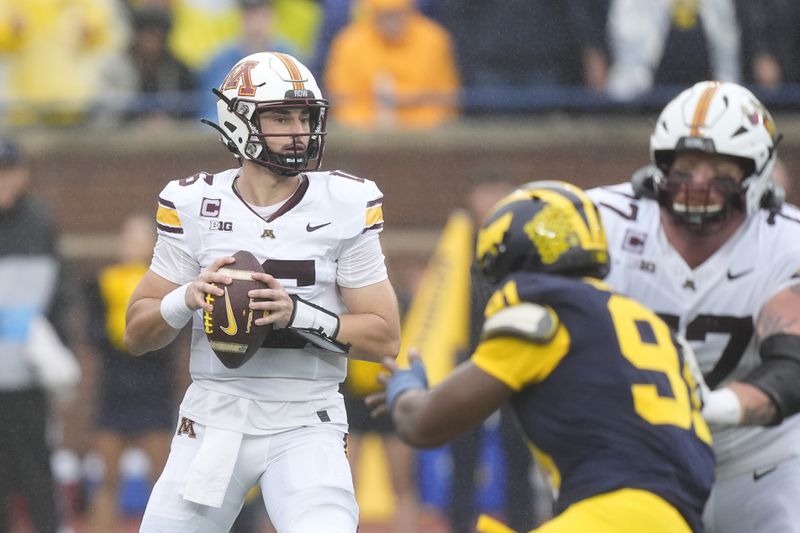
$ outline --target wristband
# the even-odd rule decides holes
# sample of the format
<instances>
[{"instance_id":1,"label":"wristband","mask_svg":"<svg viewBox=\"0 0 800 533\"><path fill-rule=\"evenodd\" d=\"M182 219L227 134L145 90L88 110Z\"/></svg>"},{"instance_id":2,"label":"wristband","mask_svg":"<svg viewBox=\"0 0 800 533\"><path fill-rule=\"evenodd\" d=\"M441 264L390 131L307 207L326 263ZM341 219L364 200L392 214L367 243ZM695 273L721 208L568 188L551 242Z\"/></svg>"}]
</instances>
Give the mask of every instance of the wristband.
<instances>
[{"instance_id":1,"label":"wristband","mask_svg":"<svg viewBox=\"0 0 800 533\"><path fill-rule=\"evenodd\" d=\"M386 387L386 404L391 414L395 402L402 394L408 391L417 389L424 390L428 388L428 384L425 367L420 359L413 359L409 369L399 370L393 374Z\"/></svg>"},{"instance_id":2,"label":"wristband","mask_svg":"<svg viewBox=\"0 0 800 533\"><path fill-rule=\"evenodd\" d=\"M299 329L317 332L322 334L330 339L335 339L339 329L340 321L337 315L323 308L296 296L292 295L294 307L293 312L287 327L295 329Z\"/></svg>"},{"instance_id":3,"label":"wristband","mask_svg":"<svg viewBox=\"0 0 800 533\"><path fill-rule=\"evenodd\" d=\"M160 310L162 316L166 323L174 329L181 329L189 320L195 311L186 304L185 295L189 285L188 283L177 288L170 292L161 299Z\"/></svg>"},{"instance_id":4,"label":"wristband","mask_svg":"<svg viewBox=\"0 0 800 533\"><path fill-rule=\"evenodd\" d=\"M727 387L725 387L710 392L702 410L702 414L711 428L716 429L738 426L741 420L741 404L737 396L734 391Z\"/></svg>"}]
</instances>

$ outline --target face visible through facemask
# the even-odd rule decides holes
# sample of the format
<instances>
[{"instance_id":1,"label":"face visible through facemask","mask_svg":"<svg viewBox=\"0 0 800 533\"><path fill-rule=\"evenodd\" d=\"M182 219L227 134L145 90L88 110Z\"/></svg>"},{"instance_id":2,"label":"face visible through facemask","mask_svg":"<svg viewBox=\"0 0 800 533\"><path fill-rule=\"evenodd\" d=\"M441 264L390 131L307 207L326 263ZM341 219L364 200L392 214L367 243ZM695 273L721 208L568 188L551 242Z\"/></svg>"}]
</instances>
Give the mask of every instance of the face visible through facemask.
<instances>
[{"instance_id":1,"label":"face visible through facemask","mask_svg":"<svg viewBox=\"0 0 800 533\"><path fill-rule=\"evenodd\" d=\"M660 189L662 207L666 208L676 221L697 232L711 231L716 224L725 220L735 211L743 211L743 190L741 184L745 176L742 166L733 158L726 156L696 152L678 153Z\"/></svg>"}]
</instances>

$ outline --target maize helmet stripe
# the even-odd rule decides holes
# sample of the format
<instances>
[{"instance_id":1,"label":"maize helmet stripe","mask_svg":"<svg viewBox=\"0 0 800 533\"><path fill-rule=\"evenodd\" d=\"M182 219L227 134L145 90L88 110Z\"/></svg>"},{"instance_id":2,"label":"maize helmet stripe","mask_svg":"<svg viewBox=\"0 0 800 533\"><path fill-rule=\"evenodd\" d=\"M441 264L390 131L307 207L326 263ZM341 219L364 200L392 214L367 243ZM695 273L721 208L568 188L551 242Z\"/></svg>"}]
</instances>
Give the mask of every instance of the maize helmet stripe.
<instances>
[{"instance_id":1,"label":"maize helmet stripe","mask_svg":"<svg viewBox=\"0 0 800 533\"><path fill-rule=\"evenodd\" d=\"M697 104L692 120L690 135L694 137L702 136L700 128L705 126L709 107L720 86L719 82L712 82L708 86L701 95Z\"/></svg>"},{"instance_id":2,"label":"maize helmet stripe","mask_svg":"<svg viewBox=\"0 0 800 533\"><path fill-rule=\"evenodd\" d=\"M274 56L278 58L284 65L286 67L290 77L290 81L292 82L294 90L300 90L304 89L304 79L299 69L291 57L282 53L274 53Z\"/></svg>"},{"instance_id":3,"label":"maize helmet stripe","mask_svg":"<svg viewBox=\"0 0 800 533\"><path fill-rule=\"evenodd\" d=\"M493 248L496 254L497 249L503 241L506 233L509 229L511 225L514 213L508 212L482 229L478 235L478 240L476 246L476 257L481 258L487 255Z\"/></svg>"}]
</instances>

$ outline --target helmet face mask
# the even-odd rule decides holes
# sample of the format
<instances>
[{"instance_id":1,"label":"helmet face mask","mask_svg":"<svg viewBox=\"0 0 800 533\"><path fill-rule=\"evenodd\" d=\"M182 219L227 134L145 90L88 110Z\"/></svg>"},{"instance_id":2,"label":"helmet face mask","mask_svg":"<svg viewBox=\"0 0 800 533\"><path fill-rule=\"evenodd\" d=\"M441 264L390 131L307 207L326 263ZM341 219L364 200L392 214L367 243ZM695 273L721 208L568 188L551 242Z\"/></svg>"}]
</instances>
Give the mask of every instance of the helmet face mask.
<instances>
[{"instance_id":1,"label":"helmet face mask","mask_svg":"<svg viewBox=\"0 0 800 533\"><path fill-rule=\"evenodd\" d=\"M324 98L310 71L294 58L286 54L263 52L245 57L234 66L215 93L218 97L217 107L219 124L210 124L222 134L221 141L242 160L250 161L279 175L292 176L304 171L320 169L324 149L328 102ZM268 125L262 123L262 114L271 111L289 112L296 109L309 109L309 129L305 132L263 131ZM289 146L303 146L305 150L296 152L271 149L267 140L277 137L289 139Z\"/></svg>"},{"instance_id":2,"label":"helmet face mask","mask_svg":"<svg viewBox=\"0 0 800 533\"><path fill-rule=\"evenodd\" d=\"M712 233L722 228L725 221L734 214L744 212L746 190L742 185L743 178L748 172L738 159L727 156L714 155L697 152L679 152L668 174L658 176L656 180L656 189L658 202L674 219L686 227L689 231L699 233Z\"/></svg>"},{"instance_id":3,"label":"helmet face mask","mask_svg":"<svg viewBox=\"0 0 800 533\"><path fill-rule=\"evenodd\" d=\"M670 213L675 221L695 232L712 231L738 210L749 216L768 203L769 196L774 195L776 187L772 179L776 156L775 148L778 140L771 115L750 91L734 83L707 81L698 83L684 91L669 103L662 112L650 140L651 159L660 172L655 178L654 183L659 204ZM674 209L682 204L676 201L676 194L681 191L674 179L673 164L678 154L693 153L726 156L740 165L744 175L737 187L729 187L717 182L706 193L709 198L720 191L727 195L718 210L715 206L702 209Z\"/></svg>"},{"instance_id":4,"label":"helmet face mask","mask_svg":"<svg viewBox=\"0 0 800 533\"><path fill-rule=\"evenodd\" d=\"M519 271L540 272L570 276L591 276L603 279L607 275L609 267L606 237L596 207L582 190L566 182L552 181L542 181L526 184L507 196L497 204L479 231L476 258L480 272L492 283L496 283L509 274Z\"/></svg>"}]
</instances>

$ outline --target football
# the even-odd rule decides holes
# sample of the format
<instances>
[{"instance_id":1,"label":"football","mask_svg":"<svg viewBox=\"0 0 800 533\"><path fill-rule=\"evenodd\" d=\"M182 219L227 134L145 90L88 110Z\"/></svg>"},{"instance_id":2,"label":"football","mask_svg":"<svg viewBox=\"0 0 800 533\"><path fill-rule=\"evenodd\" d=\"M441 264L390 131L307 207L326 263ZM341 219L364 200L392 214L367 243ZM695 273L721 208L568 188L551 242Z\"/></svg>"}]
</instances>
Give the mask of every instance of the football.
<instances>
[{"instance_id":1,"label":"football","mask_svg":"<svg viewBox=\"0 0 800 533\"><path fill-rule=\"evenodd\" d=\"M232 277L233 281L228 285L220 285L226 294L219 297L208 294L205 300L213 306L212 312L204 311L204 329L211 347L224 366L228 368L239 368L252 357L272 330L272 325L256 326L254 320L264 315L249 308L251 298L247 295L250 290L267 287L264 284L251 278L251 272L263 272L263 267L252 253L245 251L238 251L233 255L235 262L223 267L218 271Z\"/></svg>"}]
</instances>

